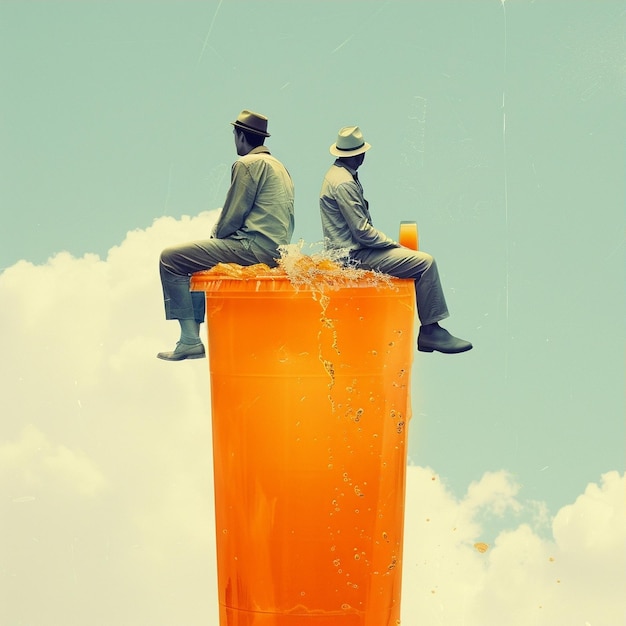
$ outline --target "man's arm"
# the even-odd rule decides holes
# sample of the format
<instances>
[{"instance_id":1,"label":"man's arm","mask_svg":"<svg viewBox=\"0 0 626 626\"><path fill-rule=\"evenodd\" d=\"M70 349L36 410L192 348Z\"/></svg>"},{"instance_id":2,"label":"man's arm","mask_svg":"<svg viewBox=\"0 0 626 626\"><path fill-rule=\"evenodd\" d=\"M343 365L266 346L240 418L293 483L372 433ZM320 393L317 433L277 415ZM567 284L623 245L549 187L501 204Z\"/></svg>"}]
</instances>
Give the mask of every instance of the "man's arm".
<instances>
[{"instance_id":1,"label":"man's arm","mask_svg":"<svg viewBox=\"0 0 626 626\"><path fill-rule=\"evenodd\" d=\"M218 238L228 238L244 225L245 219L253 206L256 195L257 187L249 172L248 167L239 160L233 164L231 176L231 184L225 200L220 217L215 227L214 236Z\"/></svg>"},{"instance_id":2,"label":"man's arm","mask_svg":"<svg viewBox=\"0 0 626 626\"><path fill-rule=\"evenodd\" d=\"M370 248L378 248L399 247L397 243L382 232L373 227L366 202L364 198L356 184L344 183L336 187L336 198L339 209L354 238L359 245Z\"/></svg>"}]
</instances>

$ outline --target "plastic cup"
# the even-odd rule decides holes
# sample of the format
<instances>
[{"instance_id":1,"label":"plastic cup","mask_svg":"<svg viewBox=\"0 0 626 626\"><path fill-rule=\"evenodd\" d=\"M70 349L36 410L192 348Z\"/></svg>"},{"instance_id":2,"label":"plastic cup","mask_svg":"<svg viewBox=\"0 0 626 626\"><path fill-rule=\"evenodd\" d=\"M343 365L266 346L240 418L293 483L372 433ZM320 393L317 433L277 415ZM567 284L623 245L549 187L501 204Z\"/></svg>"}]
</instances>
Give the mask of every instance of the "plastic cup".
<instances>
[{"instance_id":1,"label":"plastic cup","mask_svg":"<svg viewBox=\"0 0 626 626\"><path fill-rule=\"evenodd\" d=\"M375 287L364 281L336 289L295 288L287 277L267 274L245 279L204 272L193 276L192 289L206 292L211 389L220 626L395 626L400 623L400 612L407 431L410 414L410 377L414 348L414 282L392 279Z\"/></svg>"},{"instance_id":2,"label":"plastic cup","mask_svg":"<svg viewBox=\"0 0 626 626\"><path fill-rule=\"evenodd\" d=\"M399 243L408 248L415 250L419 250L419 239L417 223L414 221L401 221L399 233Z\"/></svg>"}]
</instances>

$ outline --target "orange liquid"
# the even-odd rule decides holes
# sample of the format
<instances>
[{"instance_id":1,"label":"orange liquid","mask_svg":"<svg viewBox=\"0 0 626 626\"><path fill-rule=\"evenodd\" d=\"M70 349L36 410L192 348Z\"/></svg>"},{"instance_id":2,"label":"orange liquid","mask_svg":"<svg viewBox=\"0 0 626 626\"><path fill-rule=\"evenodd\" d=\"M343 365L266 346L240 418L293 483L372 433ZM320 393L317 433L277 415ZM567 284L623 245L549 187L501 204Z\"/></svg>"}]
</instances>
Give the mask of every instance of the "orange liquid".
<instances>
[{"instance_id":1,"label":"orange liquid","mask_svg":"<svg viewBox=\"0 0 626 626\"><path fill-rule=\"evenodd\" d=\"M403 221L400 223L399 238L399 243L403 246L415 250L419 250L419 240L417 223L413 221Z\"/></svg>"},{"instance_id":2,"label":"orange liquid","mask_svg":"<svg viewBox=\"0 0 626 626\"><path fill-rule=\"evenodd\" d=\"M206 290L211 384L220 626L396 626L400 619L400 607L407 430L410 414L409 391L413 353L414 290L412 281L392 280L392 286L343 288L325 293L328 301L306 289L296 291L286 278L220 279L195 277L194 288Z\"/></svg>"}]
</instances>

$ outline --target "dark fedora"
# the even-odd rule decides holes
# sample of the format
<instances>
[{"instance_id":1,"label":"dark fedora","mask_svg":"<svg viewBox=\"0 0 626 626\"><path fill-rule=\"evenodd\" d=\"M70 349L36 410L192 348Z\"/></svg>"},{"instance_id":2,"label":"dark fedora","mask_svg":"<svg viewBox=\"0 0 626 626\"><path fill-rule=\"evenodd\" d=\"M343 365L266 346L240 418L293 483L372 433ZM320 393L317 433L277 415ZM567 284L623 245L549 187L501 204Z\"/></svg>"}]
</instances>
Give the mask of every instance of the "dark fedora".
<instances>
[{"instance_id":1,"label":"dark fedora","mask_svg":"<svg viewBox=\"0 0 626 626\"><path fill-rule=\"evenodd\" d=\"M243 110L239 115L236 121L231 123L235 127L245 131L264 136L265 137L269 137L270 135L267 131L268 118L260 114L252 112L248 110Z\"/></svg>"}]
</instances>

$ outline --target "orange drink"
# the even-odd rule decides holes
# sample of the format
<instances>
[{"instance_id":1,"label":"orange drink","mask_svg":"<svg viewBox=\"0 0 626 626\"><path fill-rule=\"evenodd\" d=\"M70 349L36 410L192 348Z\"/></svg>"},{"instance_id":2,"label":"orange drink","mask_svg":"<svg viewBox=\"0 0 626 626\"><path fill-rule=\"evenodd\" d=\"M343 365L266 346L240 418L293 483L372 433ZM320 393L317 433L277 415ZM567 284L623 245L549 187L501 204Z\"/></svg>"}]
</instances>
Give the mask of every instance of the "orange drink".
<instances>
[{"instance_id":1,"label":"orange drink","mask_svg":"<svg viewBox=\"0 0 626 626\"><path fill-rule=\"evenodd\" d=\"M219 267L192 276L192 289L206 291L211 390L220 626L395 626L400 623L400 608L407 431L410 415L409 388L414 347L413 330L415 315L413 282L388 278L376 283L367 278L324 284L323 270L316 275L316 285L296 285L280 271L242 268L242 274Z\"/></svg>"},{"instance_id":2,"label":"orange drink","mask_svg":"<svg viewBox=\"0 0 626 626\"><path fill-rule=\"evenodd\" d=\"M408 248L415 250L419 250L419 240L417 223L414 221L401 221L399 233L399 243Z\"/></svg>"}]
</instances>

